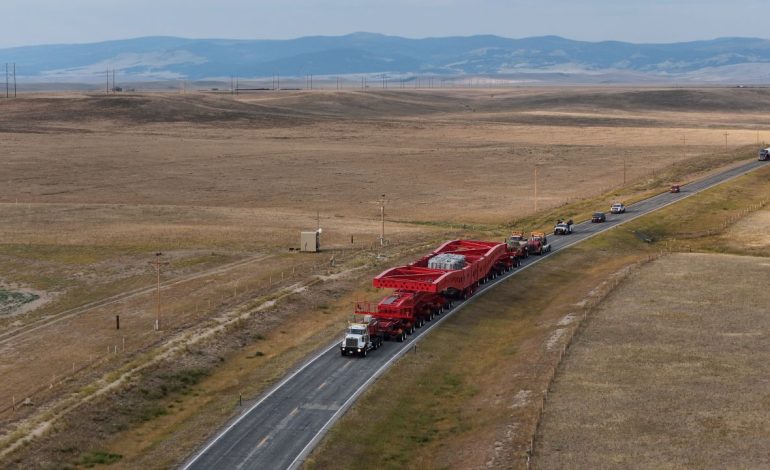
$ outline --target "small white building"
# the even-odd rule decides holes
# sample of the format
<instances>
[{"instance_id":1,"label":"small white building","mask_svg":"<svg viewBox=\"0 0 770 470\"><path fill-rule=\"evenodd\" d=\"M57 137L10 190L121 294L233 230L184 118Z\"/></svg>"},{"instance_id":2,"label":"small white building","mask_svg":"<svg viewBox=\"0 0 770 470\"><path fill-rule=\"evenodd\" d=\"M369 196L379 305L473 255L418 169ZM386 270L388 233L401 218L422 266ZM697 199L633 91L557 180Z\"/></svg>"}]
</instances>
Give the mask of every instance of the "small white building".
<instances>
[{"instance_id":1,"label":"small white building","mask_svg":"<svg viewBox=\"0 0 770 470\"><path fill-rule=\"evenodd\" d=\"M300 232L300 252L320 252L320 237L321 229L311 232Z\"/></svg>"}]
</instances>

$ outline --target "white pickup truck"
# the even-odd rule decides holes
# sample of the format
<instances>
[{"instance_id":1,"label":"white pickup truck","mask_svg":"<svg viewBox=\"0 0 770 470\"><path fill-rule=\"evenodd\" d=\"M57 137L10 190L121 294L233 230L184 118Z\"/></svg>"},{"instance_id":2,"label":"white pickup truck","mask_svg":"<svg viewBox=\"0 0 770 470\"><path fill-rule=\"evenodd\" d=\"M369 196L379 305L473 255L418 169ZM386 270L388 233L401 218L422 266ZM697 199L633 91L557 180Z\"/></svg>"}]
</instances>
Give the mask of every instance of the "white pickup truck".
<instances>
[{"instance_id":1,"label":"white pickup truck","mask_svg":"<svg viewBox=\"0 0 770 470\"><path fill-rule=\"evenodd\" d=\"M626 207L621 203L615 203L611 206L610 211L611 213L616 214L625 213L626 211Z\"/></svg>"},{"instance_id":2,"label":"white pickup truck","mask_svg":"<svg viewBox=\"0 0 770 470\"><path fill-rule=\"evenodd\" d=\"M554 228L554 235L567 235L573 233L573 226L574 224L572 218L566 221L559 219L556 224Z\"/></svg>"}]
</instances>

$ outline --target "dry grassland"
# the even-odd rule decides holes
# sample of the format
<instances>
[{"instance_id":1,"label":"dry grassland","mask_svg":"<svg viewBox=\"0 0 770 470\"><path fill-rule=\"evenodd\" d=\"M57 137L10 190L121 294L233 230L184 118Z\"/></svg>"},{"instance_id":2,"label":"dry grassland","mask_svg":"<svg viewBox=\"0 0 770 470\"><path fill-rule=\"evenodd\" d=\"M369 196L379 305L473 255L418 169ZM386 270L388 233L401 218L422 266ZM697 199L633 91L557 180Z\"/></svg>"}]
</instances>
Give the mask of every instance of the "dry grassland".
<instances>
[{"instance_id":1,"label":"dry grassland","mask_svg":"<svg viewBox=\"0 0 770 470\"><path fill-rule=\"evenodd\" d=\"M770 225L770 210L764 210L757 212L751 216L742 220L730 229L725 235L725 242L738 248L752 252L762 251L767 252L770 248L770 233L767 229Z\"/></svg>"},{"instance_id":2,"label":"dry grassland","mask_svg":"<svg viewBox=\"0 0 770 470\"><path fill-rule=\"evenodd\" d=\"M574 345L551 389L535 452L534 468L762 468L770 465L767 446L770 417L767 406L770 348L767 339L770 292L760 287L770 273L768 259L725 255L679 254L668 256L642 269L612 295L596 312Z\"/></svg>"},{"instance_id":3,"label":"dry grassland","mask_svg":"<svg viewBox=\"0 0 770 470\"><path fill-rule=\"evenodd\" d=\"M672 164L706 160L706 168L730 163L758 140L770 140L769 94L762 90L515 89L358 92L288 92L232 96L157 94L108 96L94 95L38 95L0 102L0 217L0 287L39 293L41 300L31 308L0 317L0 352L3 356L0 409L35 392L36 407L0 417L0 437L10 435L23 420L45 411L51 400L85 389L109 373L149 357L167 341L216 326L225 317L296 283L314 282L331 255L290 256L285 248L298 245L297 231L314 228L320 212L324 246L347 260L336 269L350 271L351 281L309 293L309 305L295 298L286 312L259 316L249 328L253 334L283 332L283 324L307 307L317 314L323 306L353 291L378 264L369 252L379 228L377 197L388 195L388 238L398 243L386 253L393 260L407 255L409 247L455 235L471 224L479 228L495 227L533 212L533 167L540 164L539 208L553 207L621 185L625 160L628 183L643 183ZM160 336L152 332L154 275L147 263L158 249L171 261L163 273L166 331ZM257 344L247 333L242 341L212 348L211 357L228 356L240 346ZM80 372L80 366L102 357L99 367ZM263 372L268 378L289 364L280 363ZM121 332L114 330L116 314L121 314ZM286 350L308 339L296 336ZM122 351L125 336L127 355L115 354L115 346ZM227 416L221 409L211 425ZM156 442L133 446L144 451ZM318 336L309 347L329 340Z\"/></svg>"}]
</instances>

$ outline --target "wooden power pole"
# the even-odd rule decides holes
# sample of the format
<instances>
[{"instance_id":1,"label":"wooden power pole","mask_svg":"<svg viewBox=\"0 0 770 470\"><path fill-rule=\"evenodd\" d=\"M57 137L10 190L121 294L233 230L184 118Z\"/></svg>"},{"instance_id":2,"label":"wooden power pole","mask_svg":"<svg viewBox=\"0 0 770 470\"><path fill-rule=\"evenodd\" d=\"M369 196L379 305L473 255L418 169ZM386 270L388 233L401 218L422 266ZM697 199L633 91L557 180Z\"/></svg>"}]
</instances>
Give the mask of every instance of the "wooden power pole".
<instances>
[{"instance_id":1,"label":"wooden power pole","mask_svg":"<svg viewBox=\"0 0 770 470\"><path fill-rule=\"evenodd\" d=\"M156 258L155 261L148 263L155 267L157 275L157 292L156 315L154 330L159 331L161 327L160 317L161 319L161 293L160 278L161 266L167 265L170 263L161 261L161 256L163 255L160 251L155 253Z\"/></svg>"},{"instance_id":2,"label":"wooden power pole","mask_svg":"<svg viewBox=\"0 0 770 470\"><path fill-rule=\"evenodd\" d=\"M381 231L380 240L381 246L385 246L385 194L383 194L380 199L381 219Z\"/></svg>"}]
</instances>

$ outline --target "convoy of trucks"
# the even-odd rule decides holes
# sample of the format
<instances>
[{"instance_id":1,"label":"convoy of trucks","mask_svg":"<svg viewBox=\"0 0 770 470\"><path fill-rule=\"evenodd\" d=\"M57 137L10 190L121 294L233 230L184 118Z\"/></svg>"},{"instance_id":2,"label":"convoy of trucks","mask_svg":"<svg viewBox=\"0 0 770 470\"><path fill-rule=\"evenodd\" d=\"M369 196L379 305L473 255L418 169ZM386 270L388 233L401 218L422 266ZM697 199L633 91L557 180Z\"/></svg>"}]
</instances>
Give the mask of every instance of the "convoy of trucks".
<instances>
[{"instance_id":1,"label":"convoy of trucks","mask_svg":"<svg viewBox=\"0 0 770 470\"><path fill-rule=\"evenodd\" d=\"M369 302L358 302L340 345L341 354L365 357L369 351L376 350L387 340L403 342L407 336L451 307L454 299L468 299L479 286L518 266L521 260L531 255L542 255L552 251L545 232L532 232L528 238L524 232L516 231L501 243L475 240L455 240L447 242L431 253L409 264L388 269L374 278L373 283L374 288L391 289L393 291L374 306ZM566 220L558 219L553 234L562 235L573 233L574 223L572 219ZM614 214L625 213L626 207L621 203L614 203L609 211ZM596 212L592 218L592 222L605 222L604 212ZM679 184L671 188L678 192Z\"/></svg>"},{"instance_id":2,"label":"convoy of trucks","mask_svg":"<svg viewBox=\"0 0 770 470\"><path fill-rule=\"evenodd\" d=\"M410 264L389 269L374 278L373 287L393 289L391 293L374 306L367 302L357 302L353 319L350 323L340 346L342 356L354 354L365 357L367 352L378 348L386 338L400 341L451 306L454 299L467 299L479 286L519 265L519 249L511 249L507 243L468 240L455 240L446 243L433 252Z\"/></svg>"}]
</instances>

